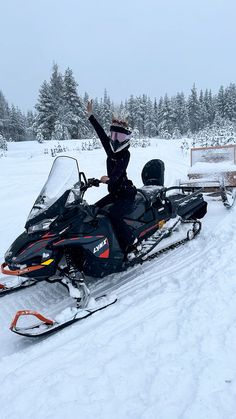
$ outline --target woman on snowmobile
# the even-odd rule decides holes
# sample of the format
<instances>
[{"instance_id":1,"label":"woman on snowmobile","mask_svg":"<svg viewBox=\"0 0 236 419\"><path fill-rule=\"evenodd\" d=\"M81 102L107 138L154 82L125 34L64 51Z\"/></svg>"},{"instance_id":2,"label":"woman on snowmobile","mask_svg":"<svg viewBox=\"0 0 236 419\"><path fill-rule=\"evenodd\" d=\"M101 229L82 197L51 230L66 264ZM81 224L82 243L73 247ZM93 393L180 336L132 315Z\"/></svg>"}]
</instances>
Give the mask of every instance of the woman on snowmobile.
<instances>
[{"instance_id":1,"label":"woman on snowmobile","mask_svg":"<svg viewBox=\"0 0 236 419\"><path fill-rule=\"evenodd\" d=\"M100 140L107 155L107 175L103 175L100 179L101 182L108 185L109 194L97 202L96 205L101 208L109 204L113 204L109 209L109 214L111 219L114 223L115 228L118 239L123 250L127 251L134 242L135 238L128 225L123 221L122 217L132 211L136 193L136 189L131 180L128 179L126 171L130 158L130 153L128 149L130 144L131 132L128 128L127 122L113 119L110 128L110 136L107 135L104 130L96 119L93 114L93 109L92 100L88 102L87 107L88 118L95 130Z\"/></svg>"}]
</instances>

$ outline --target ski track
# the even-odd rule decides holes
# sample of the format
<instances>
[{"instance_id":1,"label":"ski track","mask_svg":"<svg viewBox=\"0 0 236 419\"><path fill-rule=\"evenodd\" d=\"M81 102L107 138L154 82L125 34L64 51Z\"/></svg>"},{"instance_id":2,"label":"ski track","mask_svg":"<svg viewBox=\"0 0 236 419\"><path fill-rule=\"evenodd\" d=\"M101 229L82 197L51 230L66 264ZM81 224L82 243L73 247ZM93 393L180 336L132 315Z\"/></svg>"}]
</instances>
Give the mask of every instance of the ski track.
<instances>
[{"instance_id":1,"label":"ski track","mask_svg":"<svg viewBox=\"0 0 236 419\"><path fill-rule=\"evenodd\" d=\"M236 274L233 263L236 234L236 208L227 211L220 203L209 202L208 216L204 218L202 231L194 240L151 261L109 278L114 293L118 296L118 302L109 308L46 339L31 340L19 337L8 331L8 326L17 309L30 308L49 313L69 302L63 300L67 293L65 288L56 284L39 283L35 286L0 299L0 340L1 402L0 415L2 419L28 418L47 419L74 417L76 411L81 419L101 418L126 419L197 419L201 417L209 419L235 419L236 370L234 349L236 345ZM169 164L177 166L174 159L167 159ZM102 280L98 290L103 291Z\"/></svg>"}]
</instances>

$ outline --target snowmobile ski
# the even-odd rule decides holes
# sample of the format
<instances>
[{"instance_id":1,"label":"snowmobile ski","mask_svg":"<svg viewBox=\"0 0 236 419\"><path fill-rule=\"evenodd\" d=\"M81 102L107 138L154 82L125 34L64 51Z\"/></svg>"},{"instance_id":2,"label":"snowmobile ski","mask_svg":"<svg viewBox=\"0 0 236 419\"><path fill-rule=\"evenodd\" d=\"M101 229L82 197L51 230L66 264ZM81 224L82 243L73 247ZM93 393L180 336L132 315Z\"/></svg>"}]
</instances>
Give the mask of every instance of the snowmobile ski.
<instances>
[{"instance_id":1,"label":"snowmobile ski","mask_svg":"<svg viewBox=\"0 0 236 419\"><path fill-rule=\"evenodd\" d=\"M38 282L37 281L33 279L29 278L24 278L17 276L19 277L6 278L4 277L0 278L0 297L2 297L6 295L20 290L34 285Z\"/></svg>"},{"instance_id":2,"label":"snowmobile ski","mask_svg":"<svg viewBox=\"0 0 236 419\"><path fill-rule=\"evenodd\" d=\"M30 310L21 310L17 312L11 324L10 330L15 333L27 337L43 337L56 332L74 323L82 320L89 317L97 312L102 310L112 305L117 301L117 297L110 295L102 295L95 298L91 298L89 304L84 308L78 308L74 306L68 307L58 314L56 315L54 319L50 319L41 314L36 311ZM17 324L20 317L22 316L29 317L34 317L39 320L37 323L26 326L18 326Z\"/></svg>"}]
</instances>

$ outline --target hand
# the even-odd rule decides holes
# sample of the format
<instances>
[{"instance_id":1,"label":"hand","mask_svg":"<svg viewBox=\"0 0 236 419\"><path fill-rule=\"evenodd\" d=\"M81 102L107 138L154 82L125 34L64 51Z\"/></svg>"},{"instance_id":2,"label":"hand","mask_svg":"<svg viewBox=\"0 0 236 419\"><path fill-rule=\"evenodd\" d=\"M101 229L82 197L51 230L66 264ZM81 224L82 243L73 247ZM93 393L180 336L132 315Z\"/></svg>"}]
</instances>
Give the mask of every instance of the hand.
<instances>
[{"instance_id":1,"label":"hand","mask_svg":"<svg viewBox=\"0 0 236 419\"><path fill-rule=\"evenodd\" d=\"M91 99L89 102L88 100L87 107L87 111L88 117L91 116L92 112L93 114L93 102Z\"/></svg>"},{"instance_id":2,"label":"hand","mask_svg":"<svg viewBox=\"0 0 236 419\"><path fill-rule=\"evenodd\" d=\"M109 182L109 177L105 175L101 177L100 180L102 183L107 183L108 180Z\"/></svg>"}]
</instances>

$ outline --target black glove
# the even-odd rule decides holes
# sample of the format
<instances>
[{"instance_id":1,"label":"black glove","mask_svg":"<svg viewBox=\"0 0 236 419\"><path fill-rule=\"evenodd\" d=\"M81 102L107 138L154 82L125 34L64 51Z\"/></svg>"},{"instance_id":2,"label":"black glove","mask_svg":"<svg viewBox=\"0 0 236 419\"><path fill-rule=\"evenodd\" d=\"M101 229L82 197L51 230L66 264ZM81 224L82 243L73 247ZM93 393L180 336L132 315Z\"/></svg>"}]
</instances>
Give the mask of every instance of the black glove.
<instances>
[{"instance_id":1,"label":"black glove","mask_svg":"<svg viewBox=\"0 0 236 419\"><path fill-rule=\"evenodd\" d=\"M93 186L98 187L100 183L100 180L95 178L89 178L88 181L89 185Z\"/></svg>"}]
</instances>

